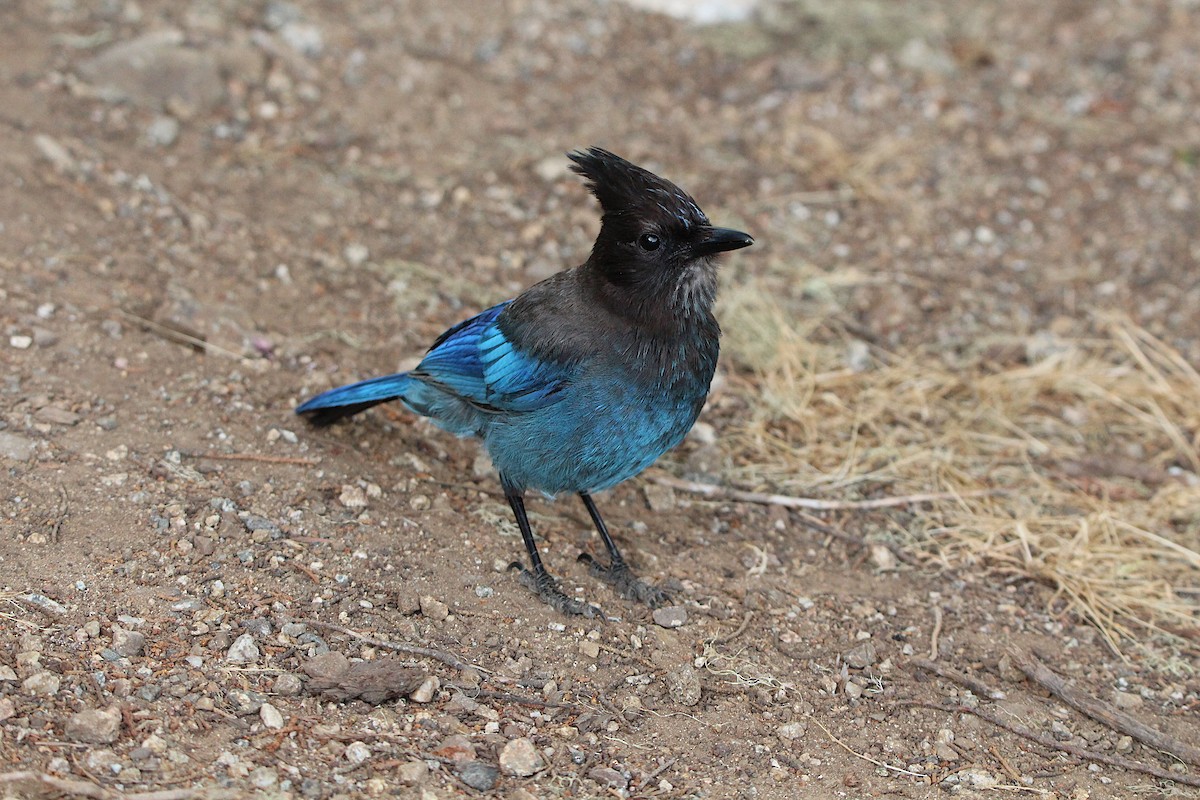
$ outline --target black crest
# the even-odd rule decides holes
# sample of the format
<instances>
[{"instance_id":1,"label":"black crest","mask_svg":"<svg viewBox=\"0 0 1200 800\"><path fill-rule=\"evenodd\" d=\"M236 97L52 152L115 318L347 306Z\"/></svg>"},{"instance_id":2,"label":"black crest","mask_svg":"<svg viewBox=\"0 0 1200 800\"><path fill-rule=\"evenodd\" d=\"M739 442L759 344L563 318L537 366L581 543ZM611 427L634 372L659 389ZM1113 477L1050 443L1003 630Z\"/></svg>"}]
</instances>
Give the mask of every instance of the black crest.
<instances>
[{"instance_id":1,"label":"black crest","mask_svg":"<svg viewBox=\"0 0 1200 800\"><path fill-rule=\"evenodd\" d=\"M686 229L710 225L708 219L690 195L672 183L606 150L596 147L591 147L583 151L574 151L566 154L574 162L571 169L588 180L587 187L599 201L606 218L633 215L652 217L663 215L674 218Z\"/></svg>"}]
</instances>

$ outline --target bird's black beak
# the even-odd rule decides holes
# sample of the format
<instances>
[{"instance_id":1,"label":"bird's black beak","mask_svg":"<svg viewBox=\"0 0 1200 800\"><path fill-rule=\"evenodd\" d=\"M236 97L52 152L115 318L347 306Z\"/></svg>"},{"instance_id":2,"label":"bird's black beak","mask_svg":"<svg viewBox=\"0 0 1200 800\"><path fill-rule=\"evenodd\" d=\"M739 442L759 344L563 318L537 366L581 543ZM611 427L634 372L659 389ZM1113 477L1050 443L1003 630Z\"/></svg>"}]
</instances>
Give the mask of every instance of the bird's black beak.
<instances>
[{"instance_id":1,"label":"bird's black beak","mask_svg":"<svg viewBox=\"0 0 1200 800\"><path fill-rule=\"evenodd\" d=\"M755 242L752 237L746 233L730 229L720 228L709 228L706 236L703 240L692 245L692 255L698 258L743 248L751 245Z\"/></svg>"}]
</instances>

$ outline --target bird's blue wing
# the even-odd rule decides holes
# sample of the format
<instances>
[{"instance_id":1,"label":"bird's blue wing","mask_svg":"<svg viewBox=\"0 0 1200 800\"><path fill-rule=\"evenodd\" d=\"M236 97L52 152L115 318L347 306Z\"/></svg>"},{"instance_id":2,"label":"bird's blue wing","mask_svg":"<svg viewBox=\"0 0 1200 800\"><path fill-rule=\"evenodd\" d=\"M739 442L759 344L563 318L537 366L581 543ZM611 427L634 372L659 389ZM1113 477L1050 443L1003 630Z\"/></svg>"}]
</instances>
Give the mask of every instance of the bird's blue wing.
<instances>
[{"instance_id":1,"label":"bird's blue wing","mask_svg":"<svg viewBox=\"0 0 1200 800\"><path fill-rule=\"evenodd\" d=\"M569 366L539 360L515 347L504 335L497 320L508 303L504 302L449 329L435 342L412 376L466 399L481 410L495 412L521 412L534 410L556 402L574 372Z\"/></svg>"}]
</instances>

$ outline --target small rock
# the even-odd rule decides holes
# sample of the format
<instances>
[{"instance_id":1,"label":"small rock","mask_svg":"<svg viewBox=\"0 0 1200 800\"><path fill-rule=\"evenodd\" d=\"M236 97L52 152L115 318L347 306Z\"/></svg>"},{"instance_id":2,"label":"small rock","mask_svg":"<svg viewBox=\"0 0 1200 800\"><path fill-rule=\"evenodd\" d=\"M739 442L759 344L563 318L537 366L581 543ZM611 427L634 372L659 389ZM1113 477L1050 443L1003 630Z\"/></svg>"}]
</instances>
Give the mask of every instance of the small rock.
<instances>
[{"instance_id":1,"label":"small rock","mask_svg":"<svg viewBox=\"0 0 1200 800\"><path fill-rule=\"evenodd\" d=\"M18 676L13 668L4 664L0 664L0 681L15 682Z\"/></svg>"},{"instance_id":2,"label":"small rock","mask_svg":"<svg viewBox=\"0 0 1200 800\"><path fill-rule=\"evenodd\" d=\"M346 760L355 765L361 764L370 758L372 754L368 745L361 741L354 741L347 746L343 754Z\"/></svg>"},{"instance_id":3,"label":"small rock","mask_svg":"<svg viewBox=\"0 0 1200 800\"><path fill-rule=\"evenodd\" d=\"M180 124L175 118L167 115L162 115L155 118L147 127L145 132L146 140L152 144L161 147L169 147L177 140L180 130Z\"/></svg>"},{"instance_id":4,"label":"small rock","mask_svg":"<svg viewBox=\"0 0 1200 800\"><path fill-rule=\"evenodd\" d=\"M268 789L275 786L278 782L278 774L274 769L265 766L261 766L256 768L249 773L249 780L252 785L259 789Z\"/></svg>"},{"instance_id":5,"label":"small rock","mask_svg":"<svg viewBox=\"0 0 1200 800\"><path fill-rule=\"evenodd\" d=\"M530 777L545 768L545 762L541 754L529 739L523 737L509 741L502 750L499 757L500 770L505 774L523 777Z\"/></svg>"},{"instance_id":6,"label":"small rock","mask_svg":"<svg viewBox=\"0 0 1200 800\"><path fill-rule=\"evenodd\" d=\"M643 485L643 492L646 498L647 504L651 511L658 513L667 513L673 511L676 507L676 498L674 490L670 487L652 483Z\"/></svg>"},{"instance_id":7,"label":"small rock","mask_svg":"<svg viewBox=\"0 0 1200 800\"><path fill-rule=\"evenodd\" d=\"M283 673L276 677L273 686L273 690L275 694L286 697L299 695L302 690L303 686L302 682L298 676L292 673Z\"/></svg>"},{"instance_id":8,"label":"small rock","mask_svg":"<svg viewBox=\"0 0 1200 800\"><path fill-rule=\"evenodd\" d=\"M261 653L252 634L247 633L239 636L230 646L226 654L226 661L233 663L254 663L260 658Z\"/></svg>"},{"instance_id":9,"label":"small rock","mask_svg":"<svg viewBox=\"0 0 1200 800\"><path fill-rule=\"evenodd\" d=\"M600 651L600 647L598 642L588 639L584 639L579 644L578 648L581 654L589 658L594 659L598 657Z\"/></svg>"},{"instance_id":10,"label":"small rock","mask_svg":"<svg viewBox=\"0 0 1200 800\"><path fill-rule=\"evenodd\" d=\"M446 738L433 752L436 757L458 763L464 763L476 759L476 750L473 744L465 735L455 734Z\"/></svg>"},{"instance_id":11,"label":"small rock","mask_svg":"<svg viewBox=\"0 0 1200 800\"><path fill-rule=\"evenodd\" d=\"M16 349L29 349L33 343L33 338L28 335L11 335L9 341L11 346Z\"/></svg>"},{"instance_id":12,"label":"small rock","mask_svg":"<svg viewBox=\"0 0 1200 800\"><path fill-rule=\"evenodd\" d=\"M0 723L8 719L16 713L15 704L11 698L5 697L0 697Z\"/></svg>"},{"instance_id":13,"label":"small rock","mask_svg":"<svg viewBox=\"0 0 1200 800\"><path fill-rule=\"evenodd\" d=\"M1069 728L1059 720L1053 720L1051 723L1051 732L1053 737L1059 741L1068 741L1073 738L1073 734Z\"/></svg>"},{"instance_id":14,"label":"small rock","mask_svg":"<svg viewBox=\"0 0 1200 800\"><path fill-rule=\"evenodd\" d=\"M311 679L320 683L334 685L350 670L350 661L342 652L331 651L313 657L303 664L302 669Z\"/></svg>"},{"instance_id":15,"label":"small rock","mask_svg":"<svg viewBox=\"0 0 1200 800\"><path fill-rule=\"evenodd\" d=\"M602 786L620 791L624 791L628 787L628 782L624 776L616 770L606 766L599 766L592 769L588 772L588 777Z\"/></svg>"},{"instance_id":16,"label":"small rock","mask_svg":"<svg viewBox=\"0 0 1200 800\"><path fill-rule=\"evenodd\" d=\"M499 773L497 769L483 762L477 761L468 761L459 766L457 773L460 779L469 786L479 791L489 791L495 786Z\"/></svg>"},{"instance_id":17,"label":"small rock","mask_svg":"<svg viewBox=\"0 0 1200 800\"><path fill-rule=\"evenodd\" d=\"M61 684L61 678L56 674L46 671L40 671L31 675L22 682L22 690L32 695L43 696L56 696Z\"/></svg>"},{"instance_id":18,"label":"small rock","mask_svg":"<svg viewBox=\"0 0 1200 800\"><path fill-rule=\"evenodd\" d=\"M686 663L666 674L665 681L669 695L674 702L690 707L695 705L699 702L701 695L701 688L699 678L690 663Z\"/></svg>"},{"instance_id":19,"label":"small rock","mask_svg":"<svg viewBox=\"0 0 1200 800\"><path fill-rule=\"evenodd\" d=\"M1133 747L1133 741L1131 736L1126 735L1121 737L1117 742L1115 748L1118 753L1126 754L1132 751Z\"/></svg>"},{"instance_id":20,"label":"small rock","mask_svg":"<svg viewBox=\"0 0 1200 800\"><path fill-rule=\"evenodd\" d=\"M63 174L70 174L78 171L78 164L67 148L54 138L43 134L38 134L33 137L34 144L42 158L46 159L57 171Z\"/></svg>"},{"instance_id":21,"label":"small rock","mask_svg":"<svg viewBox=\"0 0 1200 800\"><path fill-rule=\"evenodd\" d=\"M843 659L849 667L856 669L863 669L876 663L877 657L875 646L869 639L860 643L843 654Z\"/></svg>"},{"instance_id":22,"label":"small rock","mask_svg":"<svg viewBox=\"0 0 1200 800\"><path fill-rule=\"evenodd\" d=\"M260 717L265 727L269 729L281 729L284 725L284 719L280 711L275 707L269 703L264 703L259 710Z\"/></svg>"},{"instance_id":23,"label":"small rock","mask_svg":"<svg viewBox=\"0 0 1200 800\"><path fill-rule=\"evenodd\" d=\"M137 38L113 45L95 57L82 62L79 67L80 74L96 88L98 94L108 101L129 101L148 108L161 109L169 105L177 110L184 109L192 113L213 108L223 100L225 89L216 59L209 53L185 45L183 33L173 28L148 33Z\"/></svg>"},{"instance_id":24,"label":"small rock","mask_svg":"<svg viewBox=\"0 0 1200 800\"><path fill-rule=\"evenodd\" d=\"M803 722L792 722L780 726L777 731L779 738L785 741L791 742L804 737L807 731L807 725Z\"/></svg>"},{"instance_id":25,"label":"small rock","mask_svg":"<svg viewBox=\"0 0 1200 800\"><path fill-rule=\"evenodd\" d=\"M422 614L426 617L434 621L442 621L446 619L449 613L448 605L430 596L427 595L420 598L420 606Z\"/></svg>"},{"instance_id":26,"label":"small rock","mask_svg":"<svg viewBox=\"0 0 1200 800\"><path fill-rule=\"evenodd\" d=\"M430 703L440 687L440 679L436 676L428 676L424 680L410 695L410 699L414 702L419 703Z\"/></svg>"},{"instance_id":27,"label":"small rock","mask_svg":"<svg viewBox=\"0 0 1200 800\"><path fill-rule=\"evenodd\" d=\"M654 609L652 616L655 623L664 628L668 629L681 627L687 622L688 616L685 608L677 605L671 605Z\"/></svg>"},{"instance_id":28,"label":"small rock","mask_svg":"<svg viewBox=\"0 0 1200 800\"><path fill-rule=\"evenodd\" d=\"M349 509L358 509L365 508L368 504L367 496L364 489L354 484L342 485L339 497L339 502L345 507Z\"/></svg>"},{"instance_id":29,"label":"small rock","mask_svg":"<svg viewBox=\"0 0 1200 800\"><path fill-rule=\"evenodd\" d=\"M397 776L401 782L407 785L415 785L424 781L428 774L428 766L422 761L410 761L401 765L397 770Z\"/></svg>"},{"instance_id":30,"label":"small rock","mask_svg":"<svg viewBox=\"0 0 1200 800\"><path fill-rule=\"evenodd\" d=\"M990 789L995 787L999 782L995 776L984 770L976 768L963 771L959 773L960 781L976 788L981 789Z\"/></svg>"},{"instance_id":31,"label":"small rock","mask_svg":"<svg viewBox=\"0 0 1200 800\"><path fill-rule=\"evenodd\" d=\"M36 444L33 440L0 430L0 458L5 458L14 461L29 461L34 457Z\"/></svg>"},{"instance_id":32,"label":"small rock","mask_svg":"<svg viewBox=\"0 0 1200 800\"><path fill-rule=\"evenodd\" d=\"M71 716L66 723L65 730L66 737L72 740L91 744L110 744L116 741L119 736L122 721L119 709L111 708L103 710L91 709L82 711Z\"/></svg>"},{"instance_id":33,"label":"small rock","mask_svg":"<svg viewBox=\"0 0 1200 800\"><path fill-rule=\"evenodd\" d=\"M127 630L114 625L112 639L112 649L123 657L135 657L141 653L146 643L146 636L140 632Z\"/></svg>"},{"instance_id":34,"label":"small rock","mask_svg":"<svg viewBox=\"0 0 1200 800\"><path fill-rule=\"evenodd\" d=\"M236 689L227 692L227 698L234 713L240 716L247 716L257 713L265 702L264 696L257 692Z\"/></svg>"},{"instance_id":35,"label":"small rock","mask_svg":"<svg viewBox=\"0 0 1200 800\"><path fill-rule=\"evenodd\" d=\"M1129 692L1114 691L1113 696L1113 703L1119 708L1125 710L1132 710L1140 708L1143 704L1143 699L1140 695Z\"/></svg>"},{"instance_id":36,"label":"small rock","mask_svg":"<svg viewBox=\"0 0 1200 800\"><path fill-rule=\"evenodd\" d=\"M50 424L61 425L69 427L77 424L80 420L80 415L67 409L52 405L48 405L38 409L34 416L38 421Z\"/></svg>"}]
</instances>

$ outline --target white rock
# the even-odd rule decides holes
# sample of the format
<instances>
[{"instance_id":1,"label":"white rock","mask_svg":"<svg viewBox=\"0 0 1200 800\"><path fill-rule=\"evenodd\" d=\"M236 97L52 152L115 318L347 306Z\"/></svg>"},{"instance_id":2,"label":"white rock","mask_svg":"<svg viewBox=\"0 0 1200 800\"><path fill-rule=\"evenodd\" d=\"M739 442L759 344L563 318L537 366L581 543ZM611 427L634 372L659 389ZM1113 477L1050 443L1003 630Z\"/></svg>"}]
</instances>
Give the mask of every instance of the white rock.
<instances>
[{"instance_id":1,"label":"white rock","mask_svg":"<svg viewBox=\"0 0 1200 800\"><path fill-rule=\"evenodd\" d=\"M261 654L252 634L246 633L238 637L229 648L226 655L226 660L233 663L254 663L260 658Z\"/></svg>"},{"instance_id":2,"label":"white rock","mask_svg":"<svg viewBox=\"0 0 1200 800\"><path fill-rule=\"evenodd\" d=\"M265 727L269 729L273 729L277 730L283 728L284 724L284 718L280 711L275 707L269 703L264 703L260 709L260 717Z\"/></svg>"},{"instance_id":3,"label":"white rock","mask_svg":"<svg viewBox=\"0 0 1200 800\"><path fill-rule=\"evenodd\" d=\"M545 768L545 762L541 754L529 739L523 737L509 741L502 750L499 757L499 765L501 770L504 774L526 777L533 775Z\"/></svg>"}]
</instances>

